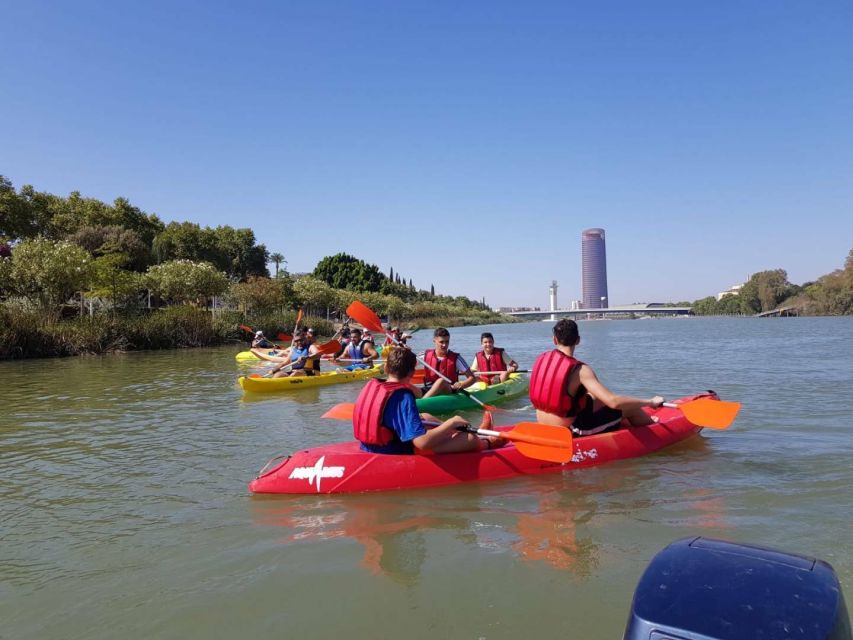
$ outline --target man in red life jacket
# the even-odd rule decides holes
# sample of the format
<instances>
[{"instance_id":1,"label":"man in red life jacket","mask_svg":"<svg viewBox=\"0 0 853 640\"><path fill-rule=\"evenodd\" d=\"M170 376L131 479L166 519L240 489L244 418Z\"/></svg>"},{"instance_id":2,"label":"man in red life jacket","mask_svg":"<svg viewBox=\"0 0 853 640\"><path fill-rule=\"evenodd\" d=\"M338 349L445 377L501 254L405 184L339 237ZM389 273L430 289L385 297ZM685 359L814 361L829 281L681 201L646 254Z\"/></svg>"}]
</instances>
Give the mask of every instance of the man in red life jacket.
<instances>
[{"instance_id":1,"label":"man in red life jacket","mask_svg":"<svg viewBox=\"0 0 853 640\"><path fill-rule=\"evenodd\" d=\"M426 350L422 356L425 363L442 374L449 379L449 383L426 366L424 370L424 386L419 390L424 398L440 395L455 393L472 385L477 380L463 357L457 353L449 350L450 335L447 329L439 327L434 332L434 348ZM459 380L460 375L466 377L464 381Z\"/></svg>"},{"instance_id":2,"label":"man in red life jacket","mask_svg":"<svg viewBox=\"0 0 853 640\"><path fill-rule=\"evenodd\" d=\"M556 323L553 329L553 341L556 348L539 356L532 369L529 394L532 404L537 410L537 422L568 427L577 435L590 435L619 427L624 417L633 427L651 424L656 421L643 411L643 407L659 408L665 399L660 396L644 399L616 394L600 382L591 367L575 358L574 353L580 341L577 324L573 320L563 319Z\"/></svg>"},{"instance_id":3,"label":"man in red life jacket","mask_svg":"<svg viewBox=\"0 0 853 640\"><path fill-rule=\"evenodd\" d=\"M482 350L476 354L472 368L473 372L497 371L501 373L494 375L480 375L479 380L487 384L493 384L497 382L506 382L510 374L518 370L518 363L508 356L504 349L495 347L493 335L489 332L481 333Z\"/></svg>"},{"instance_id":4,"label":"man in red life jacket","mask_svg":"<svg viewBox=\"0 0 853 640\"><path fill-rule=\"evenodd\" d=\"M360 441L362 450L388 454L412 454L417 449L424 452L439 453L451 453L496 448L502 446L507 441L496 437L483 438L457 429L467 425L468 421L459 416L455 416L428 430L423 420L436 421L432 415L418 413L415 396L412 391L412 379L416 363L416 356L411 350L402 348L389 348L386 361L387 381L371 379L359 395L354 407L353 420L354 437Z\"/></svg>"},{"instance_id":5,"label":"man in red life jacket","mask_svg":"<svg viewBox=\"0 0 853 640\"><path fill-rule=\"evenodd\" d=\"M389 332L386 336L383 346L388 346L396 344L394 338L398 341L400 341L402 337L402 333L399 327L395 326L391 327Z\"/></svg>"}]
</instances>

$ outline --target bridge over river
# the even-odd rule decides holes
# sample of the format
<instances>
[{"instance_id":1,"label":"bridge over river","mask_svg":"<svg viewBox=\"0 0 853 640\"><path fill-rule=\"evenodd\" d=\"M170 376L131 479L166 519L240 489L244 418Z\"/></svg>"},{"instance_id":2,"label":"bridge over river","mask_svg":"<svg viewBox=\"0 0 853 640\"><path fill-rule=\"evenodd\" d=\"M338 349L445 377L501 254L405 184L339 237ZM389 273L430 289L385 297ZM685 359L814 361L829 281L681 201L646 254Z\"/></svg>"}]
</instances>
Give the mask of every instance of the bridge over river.
<instances>
[{"instance_id":1,"label":"bridge over river","mask_svg":"<svg viewBox=\"0 0 853 640\"><path fill-rule=\"evenodd\" d=\"M647 316L683 316L692 315L692 307L668 307L658 303L649 303L647 304L639 304L616 306L598 309L558 309L553 311L545 310L503 312L507 315L531 320L548 319L552 316L556 319L567 317L576 319L589 314L599 317L603 316L610 317L630 317L635 318Z\"/></svg>"}]
</instances>

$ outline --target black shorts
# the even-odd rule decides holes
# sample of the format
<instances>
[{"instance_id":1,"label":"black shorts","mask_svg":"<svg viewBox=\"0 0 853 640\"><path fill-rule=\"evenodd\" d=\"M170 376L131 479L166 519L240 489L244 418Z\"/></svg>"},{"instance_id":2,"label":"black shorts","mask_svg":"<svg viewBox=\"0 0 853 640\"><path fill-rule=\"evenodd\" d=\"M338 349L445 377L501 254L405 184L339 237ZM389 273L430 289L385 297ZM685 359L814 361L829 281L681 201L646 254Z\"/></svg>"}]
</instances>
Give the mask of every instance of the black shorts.
<instances>
[{"instance_id":1,"label":"black shorts","mask_svg":"<svg viewBox=\"0 0 853 640\"><path fill-rule=\"evenodd\" d=\"M434 383L435 382L427 382L429 383L424 383L421 388L422 393L426 393L430 390Z\"/></svg>"},{"instance_id":2,"label":"black shorts","mask_svg":"<svg viewBox=\"0 0 853 640\"><path fill-rule=\"evenodd\" d=\"M587 403L586 407L577 414L570 428L577 436L583 436L596 434L617 429L621 426L622 416L622 412L605 406L601 407L598 411L594 411L594 403L592 398L588 397Z\"/></svg>"}]
</instances>

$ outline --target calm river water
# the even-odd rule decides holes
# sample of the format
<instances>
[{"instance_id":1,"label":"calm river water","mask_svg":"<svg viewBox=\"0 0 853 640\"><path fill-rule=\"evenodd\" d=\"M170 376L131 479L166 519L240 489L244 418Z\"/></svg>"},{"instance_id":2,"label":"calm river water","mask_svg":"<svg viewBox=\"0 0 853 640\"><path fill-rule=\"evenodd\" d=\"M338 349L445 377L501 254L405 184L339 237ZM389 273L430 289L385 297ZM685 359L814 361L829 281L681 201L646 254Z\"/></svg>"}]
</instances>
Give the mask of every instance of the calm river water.
<instances>
[{"instance_id":1,"label":"calm river water","mask_svg":"<svg viewBox=\"0 0 853 640\"><path fill-rule=\"evenodd\" d=\"M245 485L275 453L350 438L349 424L318 418L333 403L354 401L360 386L345 385L245 402L236 384L238 347L0 363L0 638L219 638L232 637L327 638L620 638L635 585L649 559L671 540L690 535L714 536L819 556L835 566L850 601L853 597L853 396L853 318L699 319L582 322L580 357L592 363L604 382L619 392L676 397L710 388L745 405L736 423L727 431L710 431L656 455L573 472L432 490L336 497L251 497ZM549 322L493 327L499 343L524 366L549 345ZM474 353L481 328L452 329L452 345L468 357ZM431 332L418 332L414 345L425 346Z\"/></svg>"}]
</instances>

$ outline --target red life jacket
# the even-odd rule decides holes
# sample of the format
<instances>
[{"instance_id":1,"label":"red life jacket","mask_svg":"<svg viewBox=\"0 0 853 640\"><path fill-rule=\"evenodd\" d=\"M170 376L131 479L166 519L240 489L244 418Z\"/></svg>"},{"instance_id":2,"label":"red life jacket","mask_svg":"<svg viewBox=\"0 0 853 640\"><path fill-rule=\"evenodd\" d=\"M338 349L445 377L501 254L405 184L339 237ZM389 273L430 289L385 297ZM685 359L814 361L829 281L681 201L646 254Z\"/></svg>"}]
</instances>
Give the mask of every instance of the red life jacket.
<instances>
[{"instance_id":1,"label":"red life jacket","mask_svg":"<svg viewBox=\"0 0 853 640\"><path fill-rule=\"evenodd\" d=\"M433 348L425 351L424 358L425 363L442 373L446 377L453 383L458 382L458 374L456 368L456 362L459 354L448 350L446 357L439 361ZM441 378L428 368L424 369L424 382L429 383L434 382Z\"/></svg>"},{"instance_id":2,"label":"red life jacket","mask_svg":"<svg viewBox=\"0 0 853 640\"><path fill-rule=\"evenodd\" d=\"M506 371L507 369L503 359L503 355L504 349L495 347L491 356L487 357L484 351L480 351L475 356L479 371ZM479 376L479 380L490 384L496 376Z\"/></svg>"},{"instance_id":3,"label":"red life jacket","mask_svg":"<svg viewBox=\"0 0 853 640\"><path fill-rule=\"evenodd\" d=\"M365 444L372 445L385 445L396 439L397 435L392 429L382 423L383 414L388 401L393 394L404 389L411 394L408 385L397 382L384 382L377 379L371 379L365 386L359 395L356 402L353 415L353 431L355 438Z\"/></svg>"},{"instance_id":4,"label":"red life jacket","mask_svg":"<svg viewBox=\"0 0 853 640\"><path fill-rule=\"evenodd\" d=\"M530 400L536 409L563 417L572 417L586 405L586 392L581 384L574 398L569 394L568 385L571 374L584 363L555 349L539 356L533 366L530 380L529 393Z\"/></svg>"}]
</instances>

